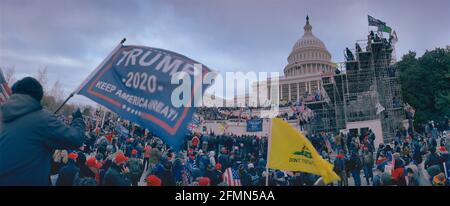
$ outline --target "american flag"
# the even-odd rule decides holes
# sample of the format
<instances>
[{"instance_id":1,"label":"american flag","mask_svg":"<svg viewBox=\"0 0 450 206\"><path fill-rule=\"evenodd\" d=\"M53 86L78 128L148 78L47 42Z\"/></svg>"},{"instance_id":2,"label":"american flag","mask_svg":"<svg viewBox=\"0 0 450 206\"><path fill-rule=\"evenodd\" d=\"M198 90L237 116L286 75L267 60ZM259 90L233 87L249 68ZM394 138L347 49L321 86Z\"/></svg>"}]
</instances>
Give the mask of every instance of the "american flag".
<instances>
[{"instance_id":1,"label":"american flag","mask_svg":"<svg viewBox=\"0 0 450 206\"><path fill-rule=\"evenodd\" d=\"M194 131L197 127L198 126L192 123L191 122L188 126L188 128L191 132Z\"/></svg>"},{"instance_id":2,"label":"american flag","mask_svg":"<svg viewBox=\"0 0 450 206\"><path fill-rule=\"evenodd\" d=\"M201 117L199 115L195 114L194 113L191 123L189 123L187 127L188 127L188 130L192 132L196 129L200 127L202 123Z\"/></svg>"},{"instance_id":3,"label":"american flag","mask_svg":"<svg viewBox=\"0 0 450 206\"><path fill-rule=\"evenodd\" d=\"M9 87L3 74L3 72L0 68L0 104L3 104L8 99L12 92L11 91L10 87Z\"/></svg>"},{"instance_id":4,"label":"american flag","mask_svg":"<svg viewBox=\"0 0 450 206\"><path fill-rule=\"evenodd\" d=\"M230 167L226 169L223 175L223 181L227 183L228 186L242 186L241 183L239 175L237 170Z\"/></svg>"}]
</instances>

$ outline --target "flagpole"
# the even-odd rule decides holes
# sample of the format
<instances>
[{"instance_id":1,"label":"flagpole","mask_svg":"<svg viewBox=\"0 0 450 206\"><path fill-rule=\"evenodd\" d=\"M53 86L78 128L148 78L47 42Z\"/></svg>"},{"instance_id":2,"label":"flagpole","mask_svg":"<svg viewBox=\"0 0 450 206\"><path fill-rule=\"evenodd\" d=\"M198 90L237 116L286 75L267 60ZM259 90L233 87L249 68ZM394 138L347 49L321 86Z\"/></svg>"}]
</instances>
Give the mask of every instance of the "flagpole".
<instances>
[{"instance_id":1,"label":"flagpole","mask_svg":"<svg viewBox=\"0 0 450 206\"><path fill-rule=\"evenodd\" d=\"M101 69L106 62L106 61L110 59L110 58L123 44L126 40L126 38L123 38L120 42L108 56L108 57L104 59L101 63L83 82L76 90L71 93L70 94L65 100L57 109L54 113L55 114L57 114L59 111L69 100L70 99L83 88L92 77Z\"/></svg>"},{"instance_id":2,"label":"flagpole","mask_svg":"<svg viewBox=\"0 0 450 206\"><path fill-rule=\"evenodd\" d=\"M270 150L272 135L272 120L270 117L269 121L270 120L268 136L268 143L266 163L266 186L268 186L269 176L269 165L268 167L269 162Z\"/></svg>"},{"instance_id":3,"label":"flagpole","mask_svg":"<svg viewBox=\"0 0 450 206\"><path fill-rule=\"evenodd\" d=\"M103 113L102 121L101 126L101 128L103 128L105 120L106 114L106 110L104 110Z\"/></svg>"}]
</instances>

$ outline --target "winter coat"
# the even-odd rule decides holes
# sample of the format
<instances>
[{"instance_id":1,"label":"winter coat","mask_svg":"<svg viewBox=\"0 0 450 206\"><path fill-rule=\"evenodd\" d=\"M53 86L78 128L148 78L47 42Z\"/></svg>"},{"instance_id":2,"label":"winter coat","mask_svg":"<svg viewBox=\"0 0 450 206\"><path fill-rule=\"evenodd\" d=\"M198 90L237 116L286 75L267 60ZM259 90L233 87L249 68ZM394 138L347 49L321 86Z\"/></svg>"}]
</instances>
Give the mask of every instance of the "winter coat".
<instances>
[{"instance_id":1,"label":"winter coat","mask_svg":"<svg viewBox=\"0 0 450 206\"><path fill-rule=\"evenodd\" d=\"M83 145L84 138L84 132L85 124L81 118L77 118L72 121L72 125L68 126L53 114L42 107L39 102L29 95L21 94L14 94L1 106L2 120L2 125L0 129L0 185L50 185L50 176L52 156L55 149L76 149Z\"/></svg>"},{"instance_id":2,"label":"winter coat","mask_svg":"<svg viewBox=\"0 0 450 206\"><path fill-rule=\"evenodd\" d=\"M426 169L434 165L440 165L438 166L442 167L442 163L443 161L441 157L436 153L431 153L431 155L430 153L425 161L424 166L425 170Z\"/></svg>"},{"instance_id":3,"label":"winter coat","mask_svg":"<svg viewBox=\"0 0 450 206\"><path fill-rule=\"evenodd\" d=\"M103 178L103 185L106 186L131 186L131 182L126 174L123 174L121 171L121 167L120 167L114 163L113 163L109 169L108 169Z\"/></svg>"},{"instance_id":4,"label":"winter coat","mask_svg":"<svg viewBox=\"0 0 450 206\"><path fill-rule=\"evenodd\" d=\"M89 169L90 168L85 165L82 166L80 168L79 176L80 178L85 177L94 178L94 179L96 178L96 174Z\"/></svg>"},{"instance_id":5,"label":"winter coat","mask_svg":"<svg viewBox=\"0 0 450 206\"><path fill-rule=\"evenodd\" d=\"M364 157L363 160L364 160L363 164L372 167L374 164L373 154L370 152L366 153L365 153L363 157Z\"/></svg>"},{"instance_id":6,"label":"winter coat","mask_svg":"<svg viewBox=\"0 0 450 206\"><path fill-rule=\"evenodd\" d=\"M334 166L333 170L338 173L342 171L345 171L345 160L343 156L344 155L337 155L336 159L334 161Z\"/></svg>"},{"instance_id":7,"label":"winter coat","mask_svg":"<svg viewBox=\"0 0 450 206\"><path fill-rule=\"evenodd\" d=\"M217 186L221 181L221 179L222 173L216 170L207 170L204 175L204 176L209 178L211 181L210 185L213 186Z\"/></svg>"},{"instance_id":8,"label":"winter coat","mask_svg":"<svg viewBox=\"0 0 450 206\"><path fill-rule=\"evenodd\" d=\"M218 161L222 166L222 173L225 169L226 168L230 167L230 160L228 155L226 154L220 154L218 157Z\"/></svg>"},{"instance_id":9,"label":"winter coat","mask_svg":"<svg viewBox=\"0 0 450 206\"><path fill-rule=\"evenodd\" d=\"M176 186L176 183L172 173L170 170L165 170L161 172L157 175L161 180L162 184L162 186Z\"/></svg>"},{"instance_id":10,"label":"winter coat","mask_svg":"<svg viewBox=\"0 0 450 206\"><path fill-rule=\"evenodd\" d=\"M349 161L348 170L349 171L359 171L361 170L363 166L362 165L361 159L356 155L352 155Z\"/></svg>"},{"instance_id":11,"label":"winter coat","mask_svg":"<svg viewBox=\"0 0 450 206\"><path fill-rule=\"evenodd\" d=\"M59 173L58 178L56 182L56 186L73 186L75 178L78 176L80 169L76 166L74 161L70 159L67 165L67 166L62 167Z\"/></svg>"},{"instance_id":12,"label":"winter coat","mask_svg":"<svg viewBox=\"0 0 450 206\"><path fill-rule=\"evenodd\" d=\"M127 163L129 170L129 175L130 177L139 179L143 171L142 165L139 159L135 158L131 158Z\"/></svg>"}]
</instances>

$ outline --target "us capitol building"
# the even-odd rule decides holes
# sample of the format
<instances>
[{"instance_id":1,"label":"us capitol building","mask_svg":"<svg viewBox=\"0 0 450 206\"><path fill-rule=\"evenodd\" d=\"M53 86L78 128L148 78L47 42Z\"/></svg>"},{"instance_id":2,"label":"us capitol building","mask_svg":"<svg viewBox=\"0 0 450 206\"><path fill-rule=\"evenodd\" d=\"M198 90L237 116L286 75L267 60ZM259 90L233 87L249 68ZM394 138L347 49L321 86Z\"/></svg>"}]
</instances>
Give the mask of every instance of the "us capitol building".
<instances>
[{"instance_id":1,"label":"us capitol building","mask_svg":"<svg viewBox=\"0 0 450 206\"><path fill-rule=\"evenodd\" d=\"M279 96L280 104L284 104L288 102L296 102L299 98L305 103L324 100L324 93L322 87L322 74L333 74L337 66L331 61L332 56L323 42L313 34L308 15L306 18L306 24L304 27L304 33L302 37L296 41L287 59L288 63L284 68L284 76L279 77ZM270 89L268 89L268 97L270 97ZM319 98L315 97L319 94Z\"/></svg>"}]
</instances>

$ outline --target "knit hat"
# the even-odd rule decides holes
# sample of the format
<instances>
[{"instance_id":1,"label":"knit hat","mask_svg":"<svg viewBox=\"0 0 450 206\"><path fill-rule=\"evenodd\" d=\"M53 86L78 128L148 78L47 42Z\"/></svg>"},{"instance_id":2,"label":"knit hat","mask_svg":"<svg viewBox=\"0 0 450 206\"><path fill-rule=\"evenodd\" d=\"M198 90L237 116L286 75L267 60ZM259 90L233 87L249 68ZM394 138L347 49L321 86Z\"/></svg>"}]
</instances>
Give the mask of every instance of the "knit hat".
<instances>
[{"instance_id":1,"label":"knit hat","mask_svg":"<svg viewBox=\"0 0 450 206\"><path fill-rule=\"evenodd\" d=\"M136 156L138 152L136 149L133 149L131 152L132 157L133 156Z\"/></svg>"},{"instance_id":2,"label":"knit hat","mask_svg":"<svg viewBox=\"0 0 450 206\"><path fill-rule=\"evenodd\" d=\"M103 166L102 165L95 157L91 157L86 161L86 165L89 167L94 167L98 169L99 169Z\"/></svg>"},{"instance_id":3,"label":"knit hat","mask_svg":"<svg viewBox=\"0 0 450 206\"><path fill-rule=\"evenodd\" d=\"M154 175L151 175L146 178L147 184L147 186L161 186L162 184L162 183L161 179Z\"/></svg>"},{"instance_id":4,"label":"knit hat","mask_svg":"<svg viewBox=\"0 0 450 206\"><path fill-rule=\"evenodd\" d=\"M345 157L344 154L338 154L337 153L336 158L341 158L341 159Z\"/></svg>"},{"instance_id":5,"label":"knit hat","mask_svg":"<svg viewBox=\"0 0 450 206\"><path fill-rule=\"evenodd\" d=\"M117 164L128 161L128 157L127 157L122 153L121 152L117 154L115 158L115 161Z\"/></svg>"},{"instance_id":6,"label":"knit hat","mask_svg":"<svg viewBox=\"0 0 450 206\"><path fill-rule=\"evenodd\" d=\"M12 88L11 89L13 94L24 94L28 95L32 97L39 102L42 100L43 96L43 89L40 83L34 78L30 77L26 77L22 79L13 84Z\"/></svg>"},{"instance_id":7,"label":"knit hat","mask_svg":"<svg viewBox=\"0 0 450 206\"><path fill-rule=\"evenodd\" d=\"M68 158L73 159L71 160L76 160L78 156L78 154L76 153L70 153L69 155L68 153Z\"/></svg>"},{"instance_id":8,"label":"knit hat","mask_svg":"<svg viewBox=\"0 0 450 206\"><path fill-rule=\"evenodd\" d=\"M281 171L277 171L276 173L276 177L279 178L283 178L284 177L284 173Z\"/></svg>"},{"instance_id":9,"label":"knit hat","mask_svg":"<svg viewBox=\"0 0 450 206\"><path fill-rule=\"evenodd\" d=\"M407 168L406 171L406 173L410 173L414 174L414 172L411 168Z\"/></svg>"},{"instance_id":10,"label":"knit hat","mask_svg":"<svg viewBox=\"0 0 450 206\"><path fill-rule=\"evenodd\" d=\"M199 177L198 180L198 185L201 186L209 186L210 184L210 179L207 177Z\"/></svg>"},{"instance_id":11,"label":"knit hat","mask_svg":"<svg viewBox=\"0 0 450 206\"><path fill-rule=\"evenodd\" d=\"M381 171L384 172L385 166L385 164L380 164L376 166L376 169Z\"/></svg>"},{"instance_id":12,"label":"knit hat","mask_svg":"<svg viewBox=\"0 0 450 206\"><path fill-rule=\"evenodd\" d=\"M222 169L222 165L219 163L218 162L215 166L216 171L217 170L221 170Z\"/></svg>"}]
</instances>

